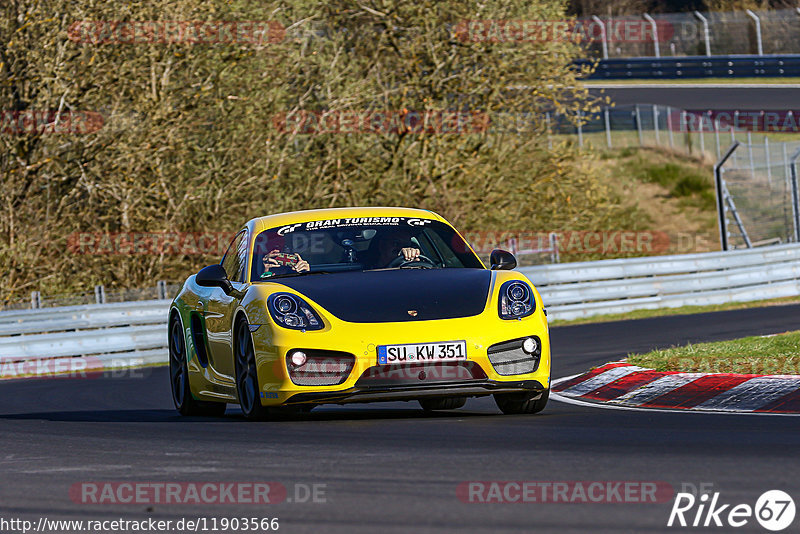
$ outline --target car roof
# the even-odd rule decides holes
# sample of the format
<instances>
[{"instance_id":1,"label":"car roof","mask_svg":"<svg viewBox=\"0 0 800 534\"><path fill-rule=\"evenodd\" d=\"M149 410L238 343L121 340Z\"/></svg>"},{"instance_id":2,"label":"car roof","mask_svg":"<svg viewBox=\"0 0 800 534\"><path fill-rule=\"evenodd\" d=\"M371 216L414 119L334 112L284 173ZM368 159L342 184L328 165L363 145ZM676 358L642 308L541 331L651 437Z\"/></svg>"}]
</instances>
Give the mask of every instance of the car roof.
<instances>
[{"instance_id":1,"label":"car roof","mask_svg":"<svg viewBox=\"0 0 800 534\"><path fill-rule=\"evenodd\" d=\"M342 218L369 217L416 217L437 220L449 224L446 220L434 212L428 210L399 207L349 207L345 208L333 208L297 211L266 216L253 219L247 223L247 227L256 234L268 229L290 224L323 220Z\"/></svg>"}]
</instances>

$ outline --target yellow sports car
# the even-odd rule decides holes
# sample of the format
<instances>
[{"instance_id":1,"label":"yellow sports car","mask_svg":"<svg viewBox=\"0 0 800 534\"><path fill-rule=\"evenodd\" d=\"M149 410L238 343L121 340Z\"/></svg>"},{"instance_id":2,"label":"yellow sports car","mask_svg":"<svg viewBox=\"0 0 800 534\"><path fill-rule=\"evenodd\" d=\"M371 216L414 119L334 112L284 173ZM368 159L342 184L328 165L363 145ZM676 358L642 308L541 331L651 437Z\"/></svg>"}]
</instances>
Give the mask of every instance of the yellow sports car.
<instances>
[{"instance_id":1,"label":"yellow sports car","mask_svg":"<svg viewBox=\"0 0 800 534\"><path fill-rule=\"evenodd\" d=\"M176 408L184 415L223 415L227 403L238 403L248 420L286 412L308 411L318 404L418 400L424 410L447 410L462 407L469 397L492 395L504 414L539 413L545 406L549 397L550 351L546 312L537 291L524 275L513 271L517 260L509 253L498 249L491 254L491 269L487 269L461 235L442 217L430 211L401 208L339 208L297 212L252 219L237 233L219 264L208 266L188 278L169 309L169 340L171 389Z\"/></svg>"}]
</instances>

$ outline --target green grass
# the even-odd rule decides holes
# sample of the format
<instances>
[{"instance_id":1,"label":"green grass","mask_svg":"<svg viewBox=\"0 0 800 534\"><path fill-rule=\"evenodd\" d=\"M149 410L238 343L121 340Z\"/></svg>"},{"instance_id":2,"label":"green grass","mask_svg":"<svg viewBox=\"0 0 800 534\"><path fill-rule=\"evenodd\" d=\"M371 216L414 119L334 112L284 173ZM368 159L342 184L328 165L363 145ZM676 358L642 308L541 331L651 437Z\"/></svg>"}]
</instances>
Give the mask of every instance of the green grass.
<instances>
[{"instance_id":1,"label":"green grass","mask_svg":"<svg viewBox=\"0 0 800 534\"><path fill-rule=\"evenodd\" d=\"M638 310L626 313L600 315L570 320L554 320L549 322L550 326L561 326L607 322L625 320L629 320L678 315L685 315L730 310L756 308L769 306L795 304L800 303L800 299L796 297L786 297L788 298L771 299L748 302L739 302L714 305L692 306L643 310Z\"/></svg>"},{"instance_id":2,"label":"green grass","mask_svg":"<svg viewBox=\"0 0 800 534\"><path fill-rule=\"evenodd\" d=\"M654 165L645 157L640 156L626 163L626 169L630 175L641 177L643 181L657 184L667 189L672 197L681 199L684 205L693 206L707 210L714 210L715 204L714 184L710 175L701 174L696 167L679 163L669 162Z\"/></svg>"},{"instance_id":3,"label":"green grass","mask_svg":"<svg viewBox=\"0 0 800 534\"><path fill-rule=\"evenodd\" d=\"M753 84L800 84L800 78L792 77L753 77L751 78L707 78L666 80L662 79L634 79L612 80L587 80L583 82L586 86L615 84L632 85L644 85L667 84L685 85L704 84L728 84L732 85Z\"/></svg>"},{"instance_id":4,"label":"green grass","mask_svg":"<svg viewBox=\"0 0 800 534\"><path fill-rule=\"evenodd\" d=\"M698 344L653 351L648 353L628 356L628 362L639 366L664 371L758 374L800 374L800 331L765 337L750 337L720 342Z\"/></svg>"}]
</instances>

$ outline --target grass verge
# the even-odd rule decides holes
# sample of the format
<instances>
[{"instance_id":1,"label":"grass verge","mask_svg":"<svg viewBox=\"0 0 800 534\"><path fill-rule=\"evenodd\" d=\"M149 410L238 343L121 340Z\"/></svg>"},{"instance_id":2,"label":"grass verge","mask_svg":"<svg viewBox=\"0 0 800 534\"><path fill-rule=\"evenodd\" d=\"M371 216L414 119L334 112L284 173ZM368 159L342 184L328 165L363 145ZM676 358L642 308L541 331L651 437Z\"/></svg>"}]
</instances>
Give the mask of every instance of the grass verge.
<instances>
[{"instance_id":1,"label":"grass verge","mask_svg":"<svg viewBox=\"0 0 800 534\"><path fill-rule=\"evenodd\" d=\"M674 308L651 309L637 310L626 313L600 315L570 320L555 320L549 322L550 326L562 326L638 319L678 315L685 315L730 310L758 308L769 306L795 304L800 303L800 297L787 297L747 302L738 302L714 305L692 306L686 306Z\"/></svg>"},{"instance_id":2,"label":"grass verge","mask_svg":"<svg viewBox=\"0 0 800 534\"><path fill-rule=\"evenodd\" d=\"M800 331L771 336L761 337L749 337L722 342L704 343L653 351L645 354L629 355L628 362L639 366L664 371L757 374L800 374Z\"/></svg>"}]
</instances>

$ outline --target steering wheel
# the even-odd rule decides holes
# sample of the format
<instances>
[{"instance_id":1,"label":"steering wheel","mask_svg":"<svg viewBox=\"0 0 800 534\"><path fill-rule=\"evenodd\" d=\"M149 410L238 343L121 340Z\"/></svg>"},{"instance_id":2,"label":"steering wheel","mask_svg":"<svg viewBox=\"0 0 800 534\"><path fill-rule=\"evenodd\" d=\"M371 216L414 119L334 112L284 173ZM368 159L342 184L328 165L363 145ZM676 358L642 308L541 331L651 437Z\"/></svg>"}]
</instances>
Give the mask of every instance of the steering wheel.
<instances>
[{"instance_id":1,"label":"steering wheel","mask_svg":"<svg viewBox=\"0 0 800 534\"><path fill-rule=\"evenodd\" d=\"M402 254L396 258L389 263L387 268L392 268L423 264L425 268L436 268L436 263L426 256L421 254L414 259L410 260L406 260Z\"/></svg>"}]
</instances>

